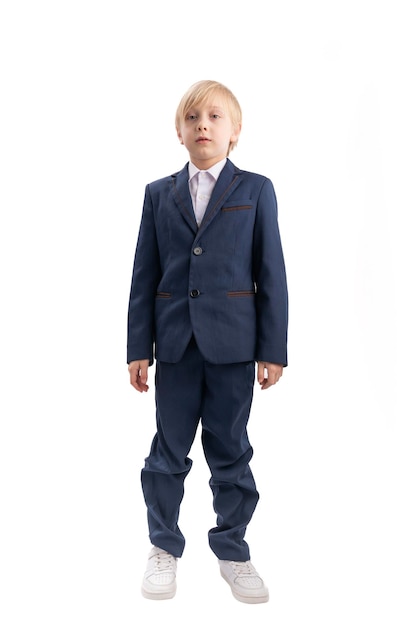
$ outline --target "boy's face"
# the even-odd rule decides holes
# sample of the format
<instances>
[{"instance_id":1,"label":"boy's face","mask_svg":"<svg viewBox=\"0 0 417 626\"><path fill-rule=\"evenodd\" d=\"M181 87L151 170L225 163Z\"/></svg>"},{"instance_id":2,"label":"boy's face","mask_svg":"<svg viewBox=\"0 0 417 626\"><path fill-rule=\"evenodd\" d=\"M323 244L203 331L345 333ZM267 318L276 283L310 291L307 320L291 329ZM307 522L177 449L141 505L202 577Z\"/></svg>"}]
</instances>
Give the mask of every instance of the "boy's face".
<instances>
[{"instance_id":1,"label":"boy's face","mask_svg":"<svg viewBox=\"0 0 417 626\"><path fill-rule=\"evenodd\" d=\"M222 97L215 96L205 104L197 105L186 113L185 118L177 129L178 137L189 153L191 161L200 169L208 169L228 155L230 142L236 142L240 133L240 126L234 129L227 105Z\"/></svg>"}]
</instances>

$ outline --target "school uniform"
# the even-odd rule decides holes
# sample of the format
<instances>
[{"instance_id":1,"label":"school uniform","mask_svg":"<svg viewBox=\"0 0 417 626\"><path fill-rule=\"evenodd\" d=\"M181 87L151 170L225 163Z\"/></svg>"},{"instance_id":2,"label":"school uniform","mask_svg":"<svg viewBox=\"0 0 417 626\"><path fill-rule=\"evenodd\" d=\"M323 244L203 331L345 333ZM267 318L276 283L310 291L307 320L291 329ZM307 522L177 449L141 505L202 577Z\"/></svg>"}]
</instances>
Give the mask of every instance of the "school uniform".
<instances>
[{"instance_id":1,"label":"school uniform","mask_svg":"<svg viewBox=\"0 0 417 626\"><path fill-rule=\"evenodd\" d=\"M220 560L243 561L250 560L249 548L244 538L247 526L254 512L259 496L249 464L253 451L247 435L247 426L253 395L255 360L287 365L287 340L288 308L286 274L278 223L276 195L271 181L264 176L239 169L227 158L207 172L199 173L190 162L181 171L147 185L135 257L129 305L127 361L156 358L155 398L157 431L142 471L142 485L148 512L150 542L179 558L186 542L177 523L184 490L184 481L193 464L188 455L201 420L203 449L211 474L210 484L218 524L209 531L209 545Z\"/></svg>"}]
</instances>

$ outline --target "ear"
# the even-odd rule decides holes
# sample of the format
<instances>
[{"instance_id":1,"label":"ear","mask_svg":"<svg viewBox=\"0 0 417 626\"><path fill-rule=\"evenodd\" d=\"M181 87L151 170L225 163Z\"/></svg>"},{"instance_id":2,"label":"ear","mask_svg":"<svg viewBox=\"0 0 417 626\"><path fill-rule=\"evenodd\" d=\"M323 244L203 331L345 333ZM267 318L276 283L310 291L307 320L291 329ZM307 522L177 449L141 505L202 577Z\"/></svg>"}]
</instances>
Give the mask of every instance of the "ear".
<instances>
[{"instance_id":1,"label":"ear","mask_svg":"<svg viewBox=\"0 0 417 626\"><path fill-rule=\"evenodd\" d=\"M232 143L236 143L237 142L240 135L241 130L242 126L241 124L238 124L235 128L231 136L230 140Z\"/></svg>"},{"instance_id":2,"label":"ear","mask_svg":"<svg viewBox=\"0 0 417 626\"><path fill-rule=\"evenodd\" d=\"M182 145L184 144L182 137L181 132L179 128L177 128L176 131L177 131L177 135L179 140Z\"/></svg>"}]
</instances>

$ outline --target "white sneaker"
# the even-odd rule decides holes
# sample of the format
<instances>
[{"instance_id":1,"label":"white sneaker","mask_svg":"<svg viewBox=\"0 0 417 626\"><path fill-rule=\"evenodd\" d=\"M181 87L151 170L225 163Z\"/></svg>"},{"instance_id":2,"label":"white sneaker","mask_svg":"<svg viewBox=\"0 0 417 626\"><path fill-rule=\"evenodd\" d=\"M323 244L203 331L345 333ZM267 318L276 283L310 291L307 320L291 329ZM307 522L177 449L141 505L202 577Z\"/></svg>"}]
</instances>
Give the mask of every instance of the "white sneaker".
<instances>
[{"instance_id":1,"label":"white sneaker","mask_svg":"<svg viewBox=\"0 0 417 626\"><path fill-rule=\"evenodd\" d=\"M176 592L176 578L177 560L174 556L162 549L154 546L149 554L147 568L144 575L142 585L142 595L146 598L160 600L173 598Z\"/></svg>"},{"instance_id":2,"label":"white sneaker","mask_svg":"<svg viewBox=\"0 0 417 626\"><path fill-rule=\"evenodd\" d=\"M234 597L241 602L254 604L267 602L269 599L269 592L262 579L259 575L250 561L243 562L235 561L219 560L220 570L222 576L230 586Z\"/></svg>"}]
</instances>

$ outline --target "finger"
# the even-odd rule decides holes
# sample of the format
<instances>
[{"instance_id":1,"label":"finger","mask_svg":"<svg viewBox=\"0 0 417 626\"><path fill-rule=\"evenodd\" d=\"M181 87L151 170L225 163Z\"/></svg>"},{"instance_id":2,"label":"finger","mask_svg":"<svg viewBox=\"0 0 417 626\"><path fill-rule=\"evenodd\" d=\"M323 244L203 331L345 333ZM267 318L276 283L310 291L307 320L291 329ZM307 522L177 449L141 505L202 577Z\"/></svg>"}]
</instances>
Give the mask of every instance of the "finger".
<instances>
[{"instance_id":1,"label":"finger","mask_svg":"<svg viewBox=\"0 0 417 626\"><path fill-rule=\"evenodd\" d=\"M144 392L148 391L149 387L146 383L146 379L145 381L142 381L139 377L138 383L138 387L137 387L140 392Z\"/></svg>"},{"instance_id":2,"label":"finger","mask_svg":"<svg viewBox=\"0 0 417 626\"><path fill-rule=\"evenodd\" d=\"M259 362L257 368L257 377L258 383L262 385L265 381L265 366L263 362Z\"/></svg>"},{"instance_id":3,"label":"finger","mask_svg":"<svg viewBox=\"0 0 417 626\"><path fill-rule=\"evenodd\" d=\"M268 365L267 364L265 370L266 368L267 375L263 380L261 383L261 387L262 389L266 389L276 384L278 381L281 375L281 368L277 369L273 367L268 367Z\"/></svg>"},{"instance_id":4,"label":"finger","mask_svg":"<svg viewBox=\"0 0 417 626\"><path fill-rule=\"evenodd\" d=\"M138 391L142 393L143 392L147 392L149 388L149 386L145 383L143 383L139 378L135 381L131 382L132 386Z\"/></svg>"},{"instance_id":5,"label":"finger","mask_svg":"<svg viewBox=\"0 0 417 626\"><path fill-rule=\"evenodd\" d=\"M139 377L139 386L141 387L142 391L147 391L149 387L147 384L148 376L148 367L147 365L143 365L140 370Z\"/></svg>"},{"instance_id":6,"label":"finger","mask_svg":"<svg viewBox=\"0 0 417 626\"><path fill-rule=\"evenodd\" d=\"M139 375L140 380L143 385L146 385L148 377L148 368L145 364L145 366L142 366L140 370Z\"/></svg>"}]
</instances>

